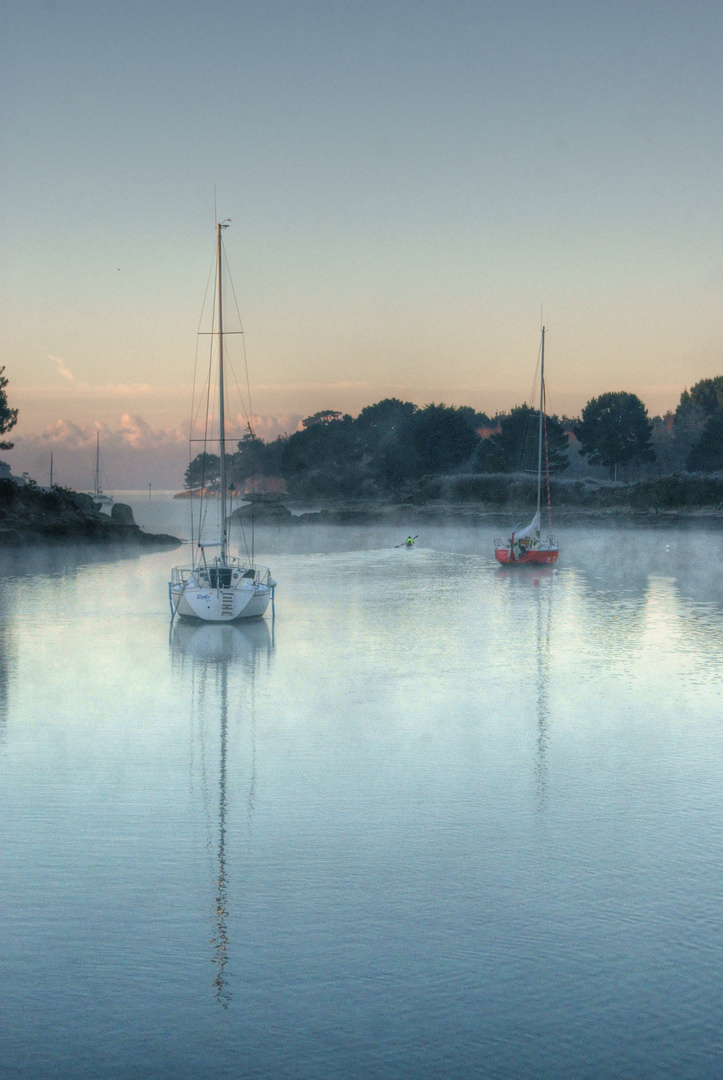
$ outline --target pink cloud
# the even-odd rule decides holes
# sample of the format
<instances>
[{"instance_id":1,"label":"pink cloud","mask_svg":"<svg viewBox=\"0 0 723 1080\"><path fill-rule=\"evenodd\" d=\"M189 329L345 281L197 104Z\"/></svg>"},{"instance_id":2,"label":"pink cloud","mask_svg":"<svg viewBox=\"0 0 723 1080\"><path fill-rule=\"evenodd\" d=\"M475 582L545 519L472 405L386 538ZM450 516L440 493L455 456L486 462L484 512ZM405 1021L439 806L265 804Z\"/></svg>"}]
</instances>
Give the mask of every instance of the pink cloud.
<instances>
[{"instance_id":1,"label":"pink cloud","mask_svg":"<svg viewBox=\"0 0 723 1080\"><path fill-rule=\"evenodd\" d=\"M110 491L145 489L150 482L157 489L180 490L189 460L189 427L155 428L139 414L124 413L117 424L110 425L100 421L81 426L66 418L60 418L50 424L40 433L15 437L15 449L2 454L16 475L26 471L39 483L48 483L51 451L53 455L54 480L59 484L85 491L91 487L95 465L96 438L99 432L104 488ZM258 435L266 440L298 430L302 414L290 413L279 416L254 416L254 426ZM234 431L231 448L245 428L245 418L240 414L232 420ZM193 457L202 450L201 444L193 443L191 451Z\"/></svg>"}]
</instances>

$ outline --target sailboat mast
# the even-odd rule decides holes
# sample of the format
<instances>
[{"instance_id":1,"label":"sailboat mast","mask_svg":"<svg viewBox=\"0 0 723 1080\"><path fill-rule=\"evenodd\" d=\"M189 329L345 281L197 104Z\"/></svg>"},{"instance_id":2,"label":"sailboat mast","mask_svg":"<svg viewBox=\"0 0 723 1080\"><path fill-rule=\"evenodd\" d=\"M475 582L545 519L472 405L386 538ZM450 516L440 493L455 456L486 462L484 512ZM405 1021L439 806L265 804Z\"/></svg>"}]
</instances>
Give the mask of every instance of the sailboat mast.
<instances>
[{"instance_id":1,"label":"sailboat mast","mask_svg":"<svg viewBox=\"0 0 723 1080\"><path fill-rule=\"evenodd\" d=\"M96 462L95 473L95 496L99 495L100 491L99 461L99 432L97 432Z\"/></svg>"},{"instance_id":2,"label":"sailboat mast","mask_svg":"<svg viewBox=\"0 0 723 1080\"><path fill-rule=\"evenodd\" d=\"M544 358L545 328L543 325L541 340L541 367L540 390L539 419L538 456L537 508L537 514L541 512L542 469L543 446L544 411Z\"/></svg>"},{"instance_id":3,"label":"sailboat mast","mask_svg":"<svg viewBox=\"0 0 723 1080\"><path fill-rule=\"evenodd\" d=\"M222 305L222 229L226 227L226 223L218 223L217 253L218 261L217 271L218 289L219 358L219 433L220 455L220 507L221 521L220 525L221 539L221 553L222 561L225 565L227 554L226 497L225 428L225 404L224 385Z\"/></svg>"}]
</instances>

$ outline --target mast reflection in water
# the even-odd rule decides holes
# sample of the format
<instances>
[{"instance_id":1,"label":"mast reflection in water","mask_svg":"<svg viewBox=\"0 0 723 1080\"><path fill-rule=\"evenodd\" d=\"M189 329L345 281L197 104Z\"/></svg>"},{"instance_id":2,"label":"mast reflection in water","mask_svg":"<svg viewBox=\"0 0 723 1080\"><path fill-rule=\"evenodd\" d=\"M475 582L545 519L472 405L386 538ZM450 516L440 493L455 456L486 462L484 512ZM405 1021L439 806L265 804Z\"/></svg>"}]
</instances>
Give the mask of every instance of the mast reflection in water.
<instances>
[{"instance_id":1,"label":"mast reflection in water","mask_svg":"<svg viewBox=\"0 0 723 1080\"><path fill-rule=\"evenodd\" d=\"M178 622L172 630L171 650L174 667L180 675L191 674L191 713L195 745L197 729L200 751L201 788L207 827L207 845L212 857L214 908L213 962L217 971L213 982L215 999L222 1008L228 1008L232 995L228 986L230 953L229 925L228 822L229 782L233 791L237 777L233 774L229 778L229 721L248 719L249 740L248 823L250 829L254 805L256 780L255 697L257 675L264 662L268 663L274 650L273 632L265 621L258 620L241 625ZM218 795L212 796L208 779L205 718L209 715L218 718ZM233 682L233 711L229 719L229 681ZM217 832L212 818L215 806L218 817ZM195 768L191 761L191 784L193 789Z\"/></svg>"},{"instance_id":2,"label":"mast reflection in water","mask_svg":"<svg viewBox=\"0 0 723 1080\"><path fill-rule=\"evenodd\" d=\"M506 663L511 662L534 681L534 703L536 707L536 734L534 772L535 798L538 811L545 811L548 798L548 756L551 721L550 688L552 673L552 644L553 610L557 570L547 566L538 566L522 573L517 569L500 566L495 579L506 592L506 608L514 613L513 618L517 625L529 628L529 633L523 634L513 642L505 642Z\"/></svg>"},{"instance_id":3,"label":"mast reflection in water","mask_svg":"<svg viewBox=\"0 0 723 1080\"><path fill-rule=\"evenodd\" d=\"M553 572L547 570L539 574L539 585L536 590L536 647L537 671L536 675L537 721L537 750L535 772L537 803L539 810L545 810L547 798L548 763L547 759L550 719L549 689L551 660L551 641L553 586Z\"/></svg>"}]
</instances>

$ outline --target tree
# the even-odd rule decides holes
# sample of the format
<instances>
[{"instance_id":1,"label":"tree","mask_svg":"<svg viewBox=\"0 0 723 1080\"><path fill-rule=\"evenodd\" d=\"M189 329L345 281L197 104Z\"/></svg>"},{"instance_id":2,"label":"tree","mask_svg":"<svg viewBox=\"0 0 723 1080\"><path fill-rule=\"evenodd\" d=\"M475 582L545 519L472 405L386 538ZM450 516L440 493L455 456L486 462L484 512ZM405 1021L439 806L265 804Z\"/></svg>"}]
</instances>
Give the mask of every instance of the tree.
<instances>
[{"instance_id":1,"label":"tree","mask_svg":"<svg viewBox=\"0 0 723 1080\"><path fill-rule=\"evenodd\" d=\"M693 471L709 472L723 470L723 409L708 419L698 441L688 455L686 462L687 468Z\"/></svg>"},{"instance_id":2,"label":"tree","mask_svg":"<svg viewBox=\"0 0 723 1080\"><path fill-rule=\"evenodd\" d=\"M342 416L341 412L332 410L322 410L302 420L302 427L305 429L317 424L327 425L341 418Z\"/></svg>"},{"instance_id":3,"label":"tree","mask_svg":"<svg viewBox=\"0 0 723 1080\"><path fill-rule=\"evenodd\" d=\"M17 423L18 412L17 408L13 409L8 406L6 391L8 380L4 375L5 367L0 367L0 434L8 433ZM7 450L12 449L14 444L12 442L0 441L0 450Z\"/></svg>"},{"instance_id":4,"label":"tree","mask_svg":"<svg viewBox=\"0 0 723 1080\"><path fill-rule=\"evenodd\" d=\"M414 413L409 426L415 457L416 472L418 476L430 473L441 473L457 468L470 458L480 440L480 436L470 422L469 410L432 403Z\"/></svg>"},{"instance_id":5,"label":"tree","mask_svg":"<svg viewBox=\"0 0 723 1080\"><path fill-rule=\"evenodd\" d=\"M349 414L342 416L337 414L329 419L315 420L300 431L294 433L286 440L281 458L281 472L285 480L299 491L315 489L316 493L322 495L352 495L358 482L359 464L361 452L354 422Z\"/></svg>"},{"instance_id":6,"label":"tree","mask_svg":"<svg viewBox=\"0 0 723 1080\"><path fill-rule=\"evenodd\" d=\"M203 452L193 459L186 470L184 481L184 486L188 489L213 488L218 486L220 479L220 456Z\"/></svg>"},{"instance_id":7,"label":"tree","mask_svg":"<svg viewBox=\"0 0 723 1080\"><path fill-rule=\"evenodd\" d=\"M538 464L539 430L539 413L526 404L513 408L509 414L500 418L500 431L490 436L484 443L483 469L487 472L503 472L536 471ZM568 467L569 437L564 425L553 415L544 418L547 447L547 462L551 472L559 472Z\"/></svg>"},{"instance_id":8,"label":"tree","mask_svg":"<svg viewBox=\"0 0 723 1080\"><path fill-rule=\"evenodd\" d=\"M281 471L281 462L283 450L287 440L284 436L280 436L270 442L265 442L250 430L237 445L237 452L230 457L227 467L227 477L234 486L243 489L245 481L255 476L278 476Z\"/></svg>"},{"instance_id":9,"label":"tree","mask_svg":"<svg viewBox=\"0 0 723 1080\"><path fill-rule=\"evenodd\" d=\"M356 419L356 424L359 430L370 444L377 443L381 440L388 443L396 435L417 410L417 406L410 402L405 402L395 398L386 398L372 405L363 408Z\"/></svg>"},{"instance_id":10,"label":"tree","mask_svg":"<svg viewBox=\"0 0 723 1080\"><path fill-rule=\"evenodd\" d=\"M231 480L241 482L256 474L261 474L265 473L266 455L266 444L255 433L248 431L237 445L237 452L231 457Z\"/></svg>"},{"instance_id":11,"label":"tree","mask_svg":"<svg viewBox=\"0 0 723 1080\"><path fill-rule=\"evenodd\" d=\"M394 398L387 398L364 408L354 422L363 450L362 463L373 483L380 484L382 488L393 489L396 483L408 477L414 470L414 453L411 435L412 418L418 409L415 404Z\"/></svg>"},{"instance_id":12,"label":"tree","mask_svg":"<svg viewBox=\"0 0 723 1080\"><path fill-rule=\"evenodd\" d=\"M715 457L716 420L723 412L723 375L712 378L702 379L688 390L683 391L675 413L673 437L681 464L685 462L686 466L694 470L706 470L718 467L709 464Z\"/></svg>"},{"instance_id":13,"label":"tree","mask_svg":"<svg viewBox=\"0 0 723 1080\"><path fill-rule=\"evenodd\" d=\"M617 479L617 466L654 460L655 456L651 443L652 423L647 415L647 409L637 395L625 392L608 392L590 400L583 409L581 420L575 425L575 434L581 444L581 453L594 465L599 464L610 468Z\"/></svg>"},{"instance_id":14,"label":"tree","mask_svg":"<svg viewBox=\"0 0 723 1080\"><path fill-rule=\"evenodd\" d=\"M723 375L712 378L702 379L689 390L683 390L676 412L676 421L687 414L696 413L708 418L723 410Z\"/></svg>"}]
</instances>

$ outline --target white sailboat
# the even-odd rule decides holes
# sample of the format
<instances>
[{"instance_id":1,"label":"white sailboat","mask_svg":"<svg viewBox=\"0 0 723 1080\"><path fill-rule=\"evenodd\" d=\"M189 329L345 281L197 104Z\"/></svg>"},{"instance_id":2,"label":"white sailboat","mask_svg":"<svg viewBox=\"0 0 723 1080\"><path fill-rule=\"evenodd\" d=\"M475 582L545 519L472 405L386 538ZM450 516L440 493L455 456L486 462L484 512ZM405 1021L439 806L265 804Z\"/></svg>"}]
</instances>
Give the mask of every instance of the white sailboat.
<instances>
[{"instance_id":1,"label":"white sailboat","mask_svg":"<svg viewBox=\"0 0 723 1080\"><path fill-rule=\"evenodd\" d=\"M546 464L548 523L552 528L550 496L549 471L547 467L547 443L545 417L545 326L541 332L540 390L538 424L537 502L535 516L525 529L520 528L521 523L515 526L509 539L499 538L494 541L495 557L499 563L510 566L555 564L558 560L559 550L556 538L550 534L544 539L541 533L543 458Z\"/></svg>"},{"instance_id":2,"label":"white sailboat","mask_svg":"<svg viewBox=\"0 0 723 1080\"><path fill-rule=\"evenodd\" d=\"M92 494L93 501L97 508L113 504L113 497L104 493L101 486L100 473L99 433L97 431L96 455L96 459L94 479L94 486Z\"/></svg>"},{"instance_id":3,"label":"white sailboat","mask_svg":"<svg viewBox=\"0 0 723 1080\"><path fill-rule=\"evenodd\" d=\"M217 224L217 248L218 380L220 484L218 536L211 542L204 541L201 528L190 566L174 567L169 585L169 596L172 620L176 614L187 618L223 623L263 616L273 598L276 584L268 568L255 565L252 559L246 562L229 554L227 508L225 410L224 383L222 265L222 233L231 224L228 220Z\"/></svg>"}]
</instances>

